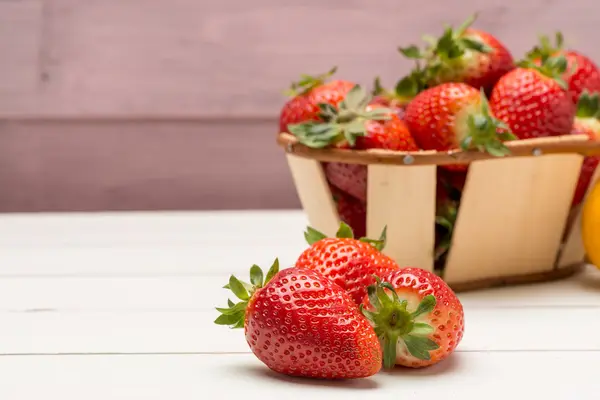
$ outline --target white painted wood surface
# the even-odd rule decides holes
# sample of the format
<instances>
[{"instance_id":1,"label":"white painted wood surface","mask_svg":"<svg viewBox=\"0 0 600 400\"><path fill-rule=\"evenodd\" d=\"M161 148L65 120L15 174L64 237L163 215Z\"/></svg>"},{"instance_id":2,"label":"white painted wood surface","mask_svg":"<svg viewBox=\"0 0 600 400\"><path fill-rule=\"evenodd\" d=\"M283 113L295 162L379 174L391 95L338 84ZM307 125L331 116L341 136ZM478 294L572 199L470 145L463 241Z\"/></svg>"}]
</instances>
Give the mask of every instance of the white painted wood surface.
<instances>
[{"instance_id":1,"label":"white painted wood surface","mask_svg":"<svg viewBox=\"0 0 600 400\"><path fill-rule=\"evenodd\" d=\"M460 295L466 313L466 330L464 339L454 356L434 367L417 371L400 369L358 381L330 383L288 378L271 373L250 353L241 332L214 325L214 306L225 304L227 293L221 287L231 272L244 276L252 263L266 264L278 255L284 266L292 264L304 247L302 232L307 222L302 212L215 212L211 213L134 213L2 215L0 221L0 400L55 398L70 400L122 399L275 398L286 396L322 399L370 398L469 399L506 399L510 395L551 399L596 399L600 386L595 373L600 357L600 272L592 267L570 279L551 283L465 293Z\"/></svg>"}]
</instances>

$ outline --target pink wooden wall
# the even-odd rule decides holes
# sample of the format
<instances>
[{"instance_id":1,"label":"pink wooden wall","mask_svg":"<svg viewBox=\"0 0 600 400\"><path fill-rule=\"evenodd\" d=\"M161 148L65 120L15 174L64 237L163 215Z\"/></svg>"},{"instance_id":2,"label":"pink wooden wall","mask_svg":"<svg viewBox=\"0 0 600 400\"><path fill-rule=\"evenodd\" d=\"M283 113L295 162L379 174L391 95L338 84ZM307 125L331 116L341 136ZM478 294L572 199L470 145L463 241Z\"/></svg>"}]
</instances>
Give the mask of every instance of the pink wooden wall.
<instances>
[{"instance_id":1,"label":"pink wooden wall","mask_svg":"<svg viewBox=\"0 0 600 400\"><path fill-rule=\"evenodd\" d=\"M277 112L282 103L281 89L302 72L320 72L338 64L340 76L368 85L377 73L390 85L409 66L395 53L396 46L417 41L422 33L439 33L442 22L457 24L473 11L481 12L477 25L500 36L519 57L530 47L538 32L563 31L570 43L600 62L600 48L597 44L600 4L593 0L563 1L553 0L481 0L408 2L393 0L310 0L296 1L274 0L170 0L0 0L0 211L295 207L299 206L283 157L273 142Z\"/></svg>"}]
</instances>

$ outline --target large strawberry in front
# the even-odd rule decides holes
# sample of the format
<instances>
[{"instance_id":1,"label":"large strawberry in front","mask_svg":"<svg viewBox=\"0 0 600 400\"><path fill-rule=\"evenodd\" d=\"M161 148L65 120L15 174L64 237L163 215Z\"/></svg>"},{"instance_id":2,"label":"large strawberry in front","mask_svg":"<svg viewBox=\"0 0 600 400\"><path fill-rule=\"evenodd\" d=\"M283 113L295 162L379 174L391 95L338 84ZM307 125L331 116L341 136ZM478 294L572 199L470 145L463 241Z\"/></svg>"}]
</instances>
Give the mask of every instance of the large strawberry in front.
<instances>
[{"instance_id":1,"label":"large strawberry in front","mask_svg":"<svg viewBox=\"0 0 600 400\"><path fill-rule=\"evenodd\" d=\"M368 377L378 372L381 367L381 348L373 329L344 290L313 269L294 267L279 271L277 259L264 279L262 269L254 265L250 271L251 284L241 282L232 275L227 286L241 301L235 304L229 300L229 308L217 308L223 314L216 319L215 323L244 329L248 345L257 358L272 370L286 375L330 379L344 379Z\"/></svg>"},{"instance_id":2,"label":"large strawberry in front","mask_svg":"<svg viewBox=\"0 0 600 400\"><path fill-rule=\"evenodd\" d=\"M600 92L600 69L590 58L578 51L564 49L564 40L561 33L557 31L554 45L552 44L548 36L544 35L540 37L540 43L527 53L527 58L537 65L541 65L546 60L550 57L557 56L564 56L567 62L567 66L561 78L566 82L573 97L576 103L583 91L588 91L589 93Z\"/></svg>"},{"instance_id":3,"label":"large strawberry in front","mask_svg":"<svg viewBox=\"0 0 600 400\"><path fill-rule=\"evenodd\" d=\"M348 292L358 305L366 293L367 287L375 282L374 275L381 276L400 268L395 261L380 251L385 247L386 235L386 229L383 230L381 237L377 240L373 240L366 238L356 239L352 230L347 224L341 223L335 237L331 238L309 227L304 235L310 246L299 257L296 262L296 267L314 269Z\"/></svg>"},{"instance_id":4,"label":"large strawberry in front","mask_svg":"<svg viewBox=\"0 0 600 400\"><path fill-rule=\"evenodd\" d=\"M506 126L491 113L484 93L464 83L444 83L420 92L411 102L406 109L404 119L415 141L421 149L444 151L459 149L468 150L473 149L487 152L495 156L503 156L510 153L502 141L513 138L509 133L499 133L499 129L506 129ZM444 168L462 170L466 169L467 165L444 165Z\"/></svg>"},{"instance_id":5,"label":"large strawberry in front","mask_svg":"<svg viewBox=\"0 0 600 400\"><path fill-rule=\"evenodd\" d=\"M577 107L577 112L572 129L572 134L582 134L587 135L590 140L600 141L600 93L595 93L591 95L585 90L580 96ZM580 204L585 196L593 176L600 162L600 156L587 156L584 159L575 193L573 199L573 206Z\"/></svg>"},{"instance_id":6,"label":"large strawberry in front","mask_svg":"<svg viewBox=\"0 0 600 400\"><path fill-rule=\"evenodd\" d=\"M511 71L500 79L494 88L490 100L490 107L495 116L506 124L514 135L521 139L565 135L571 131L576 109L566 83L561 77L567 67L566 59L560 56L548 58L542 65L536 65L530 61L524 60L521 64L522 66Z\"/></svg>"},{"instance_id":7,"label":"large strawberry in front","mask_svg":"<svg viewBox=\"0 0 600 400\"><path fill-rule=\"evenodd\" d=\"M417 368L432 365L445 359L452 354L462 339L464 331L464 311L461 303L452 290L442 279L433 273L419 268L405 268L389 273L368 289L368 296L361 305L361 310L370 321L381 342L384 355L384 367L391 368L395 365Z\"/></svg>"},{"instance_id":8,"label":"large strawberry in front","mask_svg":"<svg viewBox=\"0 0 600 400\"><path fill-rule=\"evenodd\" d=\"M292 83L291 87L285 93L291 97L283 106L280 113L279 128L279 132L288 132L288 125L309 121L315 121L320 119L320 111L319 104L328 104L333 106L337 106L355 84L345 80L327 80L336 72L337 68L333 67L330 71L316 76L306 75L302 75L300 81Z\"/></svg>"}]
</instances>

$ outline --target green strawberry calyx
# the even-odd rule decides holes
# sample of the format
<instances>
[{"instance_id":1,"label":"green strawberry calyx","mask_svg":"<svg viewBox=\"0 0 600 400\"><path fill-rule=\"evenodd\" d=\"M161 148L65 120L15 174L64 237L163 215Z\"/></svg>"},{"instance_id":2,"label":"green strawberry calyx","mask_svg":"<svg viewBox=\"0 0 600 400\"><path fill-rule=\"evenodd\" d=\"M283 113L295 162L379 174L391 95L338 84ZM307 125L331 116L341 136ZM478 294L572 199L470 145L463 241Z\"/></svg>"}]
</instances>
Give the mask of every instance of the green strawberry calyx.
<instances>
[{"instance_id":1,"label":"green strawberry calyx","mask_svg":"<svg viewBox=\"0 0 600 400\"><path fill-rule=\"evenodd\" d=\"M510 150L504 145L504 141L514 140L518 137L511 133L509 127L502 121L498 119L491 114L488 101L483 88L480 88L481 98L479 110L476 112L468 114L466 123L467 127L466 132L460 143L461 150L477 150L486 152L495 157L502 157L510 154Z\"/></svg>"},{"instance_id":2,"label":"green strawberry calyx","mask_svg":"<svg viewBox=\"0 0 600 400\"><path fill-rule=\"evenodd\" d=\"M327 103L318 104L320 111L320 121L308 121L288 125L288 131L297 137L299 142L309 147L316 148L321 148L341 142L347 142L352 148L356 143L356 138L367 135L367 121L382 121L389 120L393 112L390 108L378 107L368 110L367 107L372 98L360 85L355 85L347 94L343 101L341 101L337 108Z\"/></svg>"},{"instance_id":3,"label":"green strawberry calyx","mask_svg":"<svg viewBox=\"0 0 600 400\"><path fill-rule=\"evenodd\" d=\"M401 342L412 356L421 360L430 360L430 352L439 348L438 344L428 337L435 332L433 327L426 323L417 321L417 318L432 312L436 305L436 298L432 295L428 295L423 298L414 311L408 310L408 301L400 299L394 287L388 282L382 282L378 277L374 275L377 283L368 287L368 296L371 310L367 310L361 303L360 309L364 316L369 320L382 344L384 367L389 369L395 366L397 346Z\"/></svg>"},{"instance_id":4,"label":"green strawberry calyx","mask_svg":"<svg viewBox=\"0 0 600 400\"><path fill-rule=\"evenodd\" d=\"M475 21L477 17L476 13L468 17L457 29L446 25L443 34L437 38L425 34L422 39L429 45L422 49L415 45L397 48L405 58L416 60L423 60L426 64L422 69L419 65L405 80L412 80L413 87L434 85L446 81L450 81L455 79L456 70L461 70L467 61L465 57L468 52L487 54L494 50L476 35L471 35L466 31ZM408 81L404 83L405 87L409 85Z\"/></svg>"},{"instance_id":5,"label":"green strawberry calyx","mask_svg":"<svg viewBox=\"0 0 600 400\"><path fill-rule=\"evenodd\" d=\"M564 37L561 32L557 31L555 34L555 41L556 42L552 43L548 35L539 35L539 43L526 53L525 59L526 58L533 61L538 59L543 62L552 56L563 50L564 42Z\"/></svg>"},{"instance_id":6,"label":"green strawberry calyx","mask_svg":"<svg viewBox=\"0 0 600 400\"><path fill-rule=\"evenodd\" d=\"M600 120L600 96L598 92L595 92L591 94L585 89L581 94L578 100L577 105L576 118L581 119L595 119Z\"/></svg>"},{"instance_id":7,"label":"green strawberry calyx","mask_svg":"<svg viewBox=\"0 0 600 400\"><path fill-rule=\"evenodd\" d=\"M390 104L394 105L405 106L419 93L428 88L427 81L427 74L428 70L422 67L420 62L416 61L416 66L409 74L400 79L392 90L387 89L382 86L379 77L375 77L374 84L373 95L382 97L387 100Z\"/></svg>"},{"instance_id":8,"label":"green strawberry calyx","mask_svg":"<svg viewBox=\"0 0 600 400\"><path fill-rule=\"evenodd\" d=\"M571 71L567 71L568 65L567 59L562 54L550 56L538 63L532 60L526 58L518 62L517 65L522 68L532 69L537 71L543 75L552 79L564 90L568 90L569 88L567 83L564 78L565 74L573 72L577 67L575 63L572 63L571 67Z\"/></svg>"},{"instance_id":9,"label":"green strawberry calyx","mask_svg":"<svg viewBox=\"0 0 600 400\"><path fill-rule=\"evenodd\" d=\"M318 75L301 74L299 80L292 83L290 87L284 93L285 95L290 97L307 94L309 92L313 89L324 84L327 80L335 74L337 70L337 66L335 66L326 72Z\"/></svg>"},{"instance_id":10,"label":"green strawberry calyx","mask_svg":"<svg viewBox=\"0 0 600 400\"><path fill-rule=\"evenodd\" d=\"M442 229L443 234L439 242L436 246L434 252L434 260L437 261L441 259L450 249L452 236L458 213L458 206L457 202L448 200L437 214L435 220L436 225Z\"/></svg>"},{"instance_id":11,"label":"green strawberry calyx","mask_svg":"<svg viewBox=\"0 0 600 400\"><path fill-rule=\"evenodd\" d=\"M250 269L250 283L241 281L233 275L230 276L229 283L224 286L225 289L231 290L236 297L242 301L235 303L229 299L227 308L216 308L221 314L215 319L214 323L218 325L227 325L234 329L243 328L244 326L246 308L250 299L257 290L265 286L279 271L279 260L276 258L267 273L265 277L262 269L257 265L253 265Z\"/></svg>"},{"instance_id":12,"label":"green strawberry calyx","mask_svg":"<svg viewBox=\"0 0 600 400\"><path fill-rule=\"evenodd\" d=\"M357 240L370 244L381 252L385 247L387 239L387 226L384 226L379 239L372 239L364 237ZM321 232L309 226L308 227L304 234L305 239L308 244L311 245L323 239L329 238L328 236ZM336 233L336 238L345 238L354 239L354 234L352 228L342 221L339 228Z\"/></svg>"}]
</instances>

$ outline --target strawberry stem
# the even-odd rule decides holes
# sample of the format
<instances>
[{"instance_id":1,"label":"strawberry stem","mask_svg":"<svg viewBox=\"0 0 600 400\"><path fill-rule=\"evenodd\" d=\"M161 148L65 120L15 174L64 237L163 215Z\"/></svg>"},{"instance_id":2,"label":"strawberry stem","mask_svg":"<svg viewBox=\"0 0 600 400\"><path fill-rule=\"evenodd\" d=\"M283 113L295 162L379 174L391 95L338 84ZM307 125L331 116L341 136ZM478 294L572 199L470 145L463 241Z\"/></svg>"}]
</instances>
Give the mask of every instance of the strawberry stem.
<instances>
[{"instance_id":1,"label":"strawberry stem","mask_svg":"<svg viewBox=\"0 0 600 400\"><path fill-rule=\"evenodd\" d=\"M385 225L381 233L379 239L372 239L365 237L358 239L361 241L370 244L381 252L385 247L387 239L387 225ZM304 237L307 243L311 245L323 239L328 238L328 236L321 232L309 226L304 233ZM354 234L352 229L349 225L342 221L335 236L337 238L347 238L354 239Z\"/></svg>"},{"instance_id":2,"label":"strawberry stem","mask_svg":"<svg viewBox=\"0 0 600 400\"><path fill-rule=\"evenodd\" d=\"M418 317L429 314L435 308L436 300L433 295L426 295L413 312L408 310L408 301L400 299L393 286L388 282L382 282L378 277L374 276L377 283L368 287L368 297L372 310L366 310L361 303L360 309L363 314L369 320L382 344L384 355L384 367L387 369L395 367L396 359L397 345L402 343L412 356L421 360L430 360L430 351L438 349L439 345L428 337L434 332L434 328L428 324L416 321Z\"/></svg>"},{"instance_id":3,"label":"strawberry stem","mask_svg":"<svg viewBox=\"0 0 600 400\"><path fill-rule=\"evenodd\" d=\"M460 147L464 150L469 150L474 149L486 152L493 156L500 157L505 156L510 154L510 150L503 144L503 141L511 140L515 140L516 136L510 132L509 127L502 121L496 118L490 113L489 104L483 88L481 88L481 97L480 108L478 112L469 114L467 118L467 133L460 143ZM498 133L499 129L505 132Z\"/></svg>"},{"instance_id":4,"label":"strawberry stem","mask_svg":"<svg viewBox=\"0 0 600 400\"><path fill-rule=\"evenodd\" d=\"M347 94L343 101L341 101L337 108L325 103L319 104L321 121L310 121L288 125L289 132L296 136L301 144L315 148L322 148L336 143L347 142L352 148L355 144L357 138L367 134L366 121L380 121L389 120L393 111L388 108L379 107L371 110L366 109L371 99L370 95L359 85L355 85Z\"/></svg>"},{"instance_id":5,"label":"strawberry stem","mask_svg":"<svg viewBox=\"0 0 600 400\"><path fill-rule=\"evenodd\" d=\"M257 265L253 265L250 270L250 284L241 281L233 275L230 275L229 282L224 288L230 289L237 298L242 301L235 303L229 299L227 300L228 308L216 308L221 314L215 319L214 323L218 325L227 325L234 329L244 328L245 312L249 301L257 290L265 286L279 271L279 260L275 259L265 278L261 268Z\"/></svg>"},{"instance_id":6,"label":"strawberry stem","mask_svg":"<svg viewBox=\"0 0 600 400\"><path fill-rule=\"evenodd\" d=\"M309 92L313 89L325 83L330 77L334 75L337 70L337 66L335 66L326 72L315 76L311 75L303 74L300 75L300 80L292 83L290 87L284 93L285 95L290 97L307 94Z\"/></svg>"}]
</instances>

